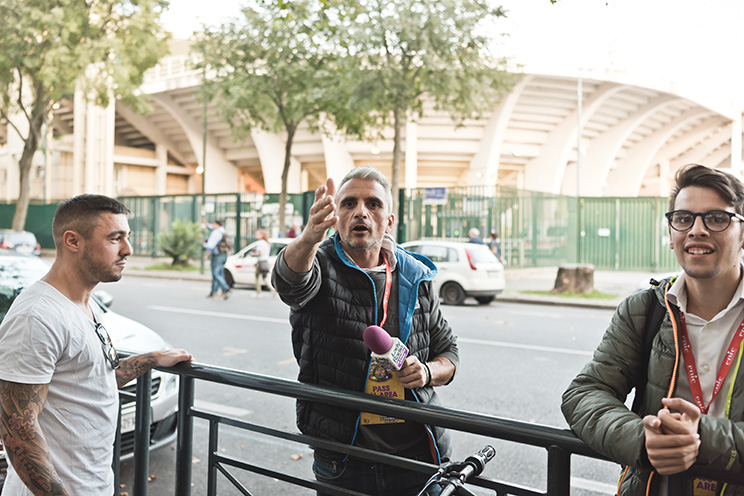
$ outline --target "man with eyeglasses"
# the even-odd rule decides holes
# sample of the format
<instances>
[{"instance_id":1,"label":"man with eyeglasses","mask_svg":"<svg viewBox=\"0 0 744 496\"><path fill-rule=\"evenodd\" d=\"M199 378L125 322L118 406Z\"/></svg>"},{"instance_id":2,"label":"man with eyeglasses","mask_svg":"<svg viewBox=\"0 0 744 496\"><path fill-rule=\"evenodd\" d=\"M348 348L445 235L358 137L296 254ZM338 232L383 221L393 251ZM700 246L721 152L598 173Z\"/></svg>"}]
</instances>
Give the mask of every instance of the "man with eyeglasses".
<instances>
[{"instance_id":1,"label":"man with eyeglasses","mask_svg":"<svg viewBox=\"0 0 744 496\"><path fill-rule=\"evenodd\" d=\"M605 334L592 359L572 382L563 396L562 411L573 431L593 449L625 466L617 489L620 495L665 495L690 494L697 496L740 494L744 488L698 477L683 477L679 475L694 464L712 470L741 472L744 466L744 368L740 368L744 345L744 288L741 251L744 246L744 184L730 173L691 163L676 173L676 185L670 196L668 218L670 244L683 271L680 276L663 280L650 289L634 293L619 305ZM632 412L623 403L633 387L641 391ZM665 313L656 329L650 329L654 307Z\"/></svg>"},{"instance_id":2,"label":"man with eyeglasses","mask_svg":"<svg viewBox=\"0 0 744 496\"><path fill-rule=\"evenodd\" d=\"M156 351L120 360L96 309L88 303L97 283L118 281L132 251L129 241L128 209L119 201L102 195L81 195L60 203L52 223L56 252L56 258L49 272L39 281L28 287L16 298L0 326L0 433L10 465L3 492L4 496L35 495L113 495L115 490L112 468L113 446L119 407L117 386L121 386L156 366L170 366L193 358L187 351L178 349Z\"/></svg>"}]
</instances>

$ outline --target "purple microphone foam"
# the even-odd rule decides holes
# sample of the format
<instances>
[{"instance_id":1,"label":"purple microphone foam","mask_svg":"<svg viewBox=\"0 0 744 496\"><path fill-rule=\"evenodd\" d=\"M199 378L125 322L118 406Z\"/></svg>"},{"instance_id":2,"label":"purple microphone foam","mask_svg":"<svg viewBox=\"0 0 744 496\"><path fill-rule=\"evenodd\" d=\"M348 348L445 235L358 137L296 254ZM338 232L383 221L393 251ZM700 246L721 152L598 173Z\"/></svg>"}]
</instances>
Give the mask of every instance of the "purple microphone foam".
<instances>
[{"instance_id":1,"label":"purple microphone foam","mask_svg":"<svg viewBox=\"0 0 744 496\"><path fill-rule=\"evenodd\" d=\"M370 350L378 355L382 355L388 352L392 347L393 343L392 338L385 330L378 326L373 325L366 328L363 334L363 340Z\"/></svg>"}]
</instances>

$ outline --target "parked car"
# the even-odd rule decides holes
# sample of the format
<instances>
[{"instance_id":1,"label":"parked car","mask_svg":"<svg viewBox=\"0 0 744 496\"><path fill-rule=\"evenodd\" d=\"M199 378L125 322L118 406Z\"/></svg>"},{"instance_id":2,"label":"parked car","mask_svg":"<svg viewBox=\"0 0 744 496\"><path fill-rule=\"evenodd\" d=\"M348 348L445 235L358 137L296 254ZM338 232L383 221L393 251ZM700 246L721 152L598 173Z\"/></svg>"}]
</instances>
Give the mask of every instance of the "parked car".
<instances>
[{"instance_id":1,"label":"parked car","mask_svg":"<svg viewBox=\"0 0 744 496\"><path fill-rule=\"evenodd\" d=\"M15 231L7 229L0 229L0 249L5 250L12 250L20 253L31 254L38 256L41 256L41 248L34 234L26 231Z\"/></svg>"},{"instance_id":2,"label":"parked car","mask_svg":"<svg viewBox=\"0 0 744 496\"><path fill-rule=\"evenodd\" d=\"M454 305L461 305L466 297L473 297L481 304L488 304L505 289L504 266L496 257L485 244L439 240L422 240L406 242L401 245L406 250L426 256L436 265L439 271L433 282L433 287L444 303Z\"/></svg>"},{"instance_id":3,"label":"parked car","mask_svg":"<svg viewBox=\"0 0 744 496\"><path fill-rule=\"evenodd\" d=\"M117 350L135 353L146 352L170 347L167 342L153 330L135 321L113 312L100 300L99 295L110 300L110 295L103 291L95 291L90 304L95 306ZM151 408L152 417L151 438L151 449L155 449L175 442L178 398L178 379L175 375L153 370ZM0 250L0 321L4 318L11 304L23 289L39 279L49 271L49 263L38 257ZM133 396L120 394L122 408L121 421L121 458L125 460L133 456L134 443L135 405ZM5 455L0 442L0 491L4 483L7 467ZM136 388L135 380L119 389L133 395Z\"/></svg>"},{"instance_id":4,"label":"parked car","mask_svg":"<svg viewBox=\"0 0 744 496\"><path fill-rule=\"evenodd\" d=\"M256 257L249 254L254 249L258 242L258 240L248 245L236 253L228 257L225 264L225 279L228 286L232 287L237 284L242 285L255 286L255 269L257 261ZM278 253L293 239L290 238L270 238L269 266L272 271Z\"/></svg>"}]
</instances>

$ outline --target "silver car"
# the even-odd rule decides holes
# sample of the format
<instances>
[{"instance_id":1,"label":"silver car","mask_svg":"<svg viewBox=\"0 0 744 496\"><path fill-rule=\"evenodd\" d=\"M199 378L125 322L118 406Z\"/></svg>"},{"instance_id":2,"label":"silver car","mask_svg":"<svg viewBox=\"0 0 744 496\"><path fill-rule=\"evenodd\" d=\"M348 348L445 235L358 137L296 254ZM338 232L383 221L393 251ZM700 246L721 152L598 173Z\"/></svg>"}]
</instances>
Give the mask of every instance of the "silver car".
<instances>
[{"instance_id":1,"label":"silver car","mask_svg":"<svg viewBox=\"0 0 744 496\"><path fill-rule=\"evenodd\" d=\"M103 291L95 291L91 300L91 305L96 305L103 322L117 350L138 353L170 348L169 344L151 329L135 321L111 311L104 302L110 304L111 298ZM152 420L151 435L151 450L175 442L178 398L178 376L153 370L152 381L151 416ZM22 290L46 274L50 267L49 263L38 257L0 250L0 321L5 316L11 304ZM134 445L135 405L133 396L136 386L136 380L119 389L133 394L120 396L122 411L121 459L132 458ZM2 489L7 469L7 461L0 441L0 490Z\"/></svg>"}]
</instances>

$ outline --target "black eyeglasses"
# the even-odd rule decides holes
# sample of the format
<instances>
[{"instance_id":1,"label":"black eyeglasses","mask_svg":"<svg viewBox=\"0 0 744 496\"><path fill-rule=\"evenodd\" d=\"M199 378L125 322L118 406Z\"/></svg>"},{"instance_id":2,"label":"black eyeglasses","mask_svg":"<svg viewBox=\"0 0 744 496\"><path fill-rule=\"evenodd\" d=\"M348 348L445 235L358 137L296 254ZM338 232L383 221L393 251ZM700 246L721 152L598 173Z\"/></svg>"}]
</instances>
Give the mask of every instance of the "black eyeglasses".
<instances>
[{"instance_id":1,"label":"black eyeglasses","mask_svg":"<svg viewBox=\"0 0 744 496\"><path fill-rule=\"evenodd\" d=\"M705 212L694 213L686 210L675 210L665 214L671 228L677 231L682 232L690 230L693 226L698 216L702 218L704 226L709 230L713 232L721 232L726 230L730 225L734 218L740 221L744 221L744 217L738 213L721 210L712 210Z\"/></svg>"},{"instance_id":2,"label":"black eyeglasses","mask_svg":"<svg viewBox=\"0 0 744 496\"><path fill-rule=\"evenodd\" d=\"M95 330L98 337L101 342L104 355L113 368L118 370L120 361L118 354L105 327L100 323L95 323Z\"/></svg>"}]
</instances>

